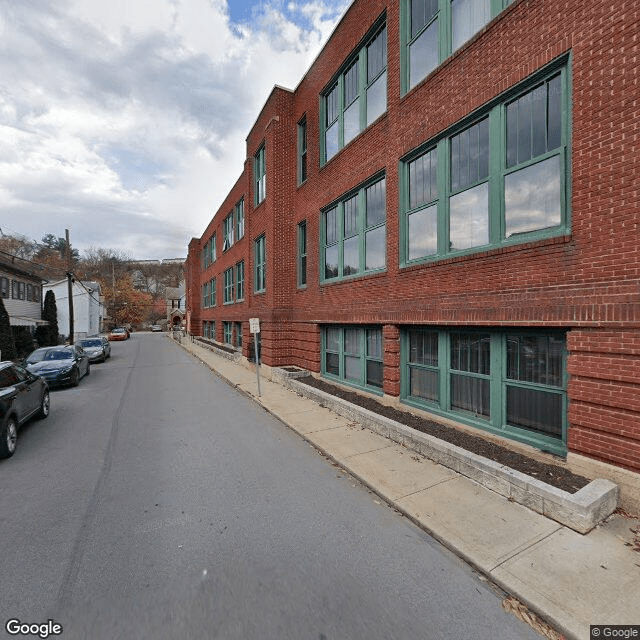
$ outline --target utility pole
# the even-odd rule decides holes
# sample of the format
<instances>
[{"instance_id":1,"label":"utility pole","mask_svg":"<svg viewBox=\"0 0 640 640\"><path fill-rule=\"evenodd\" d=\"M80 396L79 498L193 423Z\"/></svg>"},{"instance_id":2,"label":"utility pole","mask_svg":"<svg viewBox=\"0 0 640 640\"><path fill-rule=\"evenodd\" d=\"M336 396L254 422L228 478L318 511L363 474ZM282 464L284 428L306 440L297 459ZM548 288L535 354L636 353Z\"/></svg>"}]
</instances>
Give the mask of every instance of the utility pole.
<instances>
[{"instance_id":1,"label":"utility pole","mask_svg":"<svg viewBox=\"0 0 640 640\"><path fill-rule=\"evenodd\" d=\"M67 256L67 273L68 289L69 311L69 344L74 344L74 319L73 296L72 264L72 256L69 235L69 230L65 229Z\"/></svg>"}]
</instances>

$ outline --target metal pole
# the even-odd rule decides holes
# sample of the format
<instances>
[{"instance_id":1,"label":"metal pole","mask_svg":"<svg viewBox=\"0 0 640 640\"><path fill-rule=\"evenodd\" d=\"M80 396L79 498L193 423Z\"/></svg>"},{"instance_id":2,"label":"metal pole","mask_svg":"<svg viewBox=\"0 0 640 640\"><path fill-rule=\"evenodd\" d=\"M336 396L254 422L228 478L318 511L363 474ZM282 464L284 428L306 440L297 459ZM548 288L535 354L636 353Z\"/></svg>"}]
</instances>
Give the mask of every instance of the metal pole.
<instances>
[{"instance_id":1,"label":"metal pole","mask_svg":"<svg viewBox=\"0 0 640 640\"><path fill-rule=\"evenodd\" d=\"M67 228L65 231L68 266L67 276L68 284L69 314L69 344L74 345L74 316L73 299L72 268L72 259L69 235L69 231Z\"/></svg>"},{"instance_id":2,"label":"metal pole","mask_svg":"<svg viewBox=\"0 0 640 640\"><path fill-rule=\"evenodd\" d=\"M257 381L258 397L262 396L261 395L260 383L259 364L258 340L258 333L254 333L254 345L256 365Z\"/></svg>"}]
</instances>

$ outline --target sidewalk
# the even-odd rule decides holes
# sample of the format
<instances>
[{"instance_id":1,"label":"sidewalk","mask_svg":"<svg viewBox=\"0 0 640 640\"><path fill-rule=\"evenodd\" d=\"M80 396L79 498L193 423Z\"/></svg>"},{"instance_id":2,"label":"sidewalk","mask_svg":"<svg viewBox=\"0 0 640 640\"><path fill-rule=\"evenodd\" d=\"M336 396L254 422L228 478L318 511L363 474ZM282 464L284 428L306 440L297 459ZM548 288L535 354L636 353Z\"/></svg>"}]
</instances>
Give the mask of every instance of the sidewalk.
<instances>
[{"instance_id":1,"label":"sidewalk","mask_svg":"<svg viewBox=\"0 0 640 640\"><path fill-rule=\"evenodd\" d=\"M258 398L256 373L183 338L181 346L209 367L229 384L254 400L415 523L541 617L570 640L590 640L589 625L640 625L640 552L632 550L640 547L640 519L632 519L616 514L586 535L582 535L518 504L361 426L261 376L261 394Z\"/></svg>"}]
</instances>

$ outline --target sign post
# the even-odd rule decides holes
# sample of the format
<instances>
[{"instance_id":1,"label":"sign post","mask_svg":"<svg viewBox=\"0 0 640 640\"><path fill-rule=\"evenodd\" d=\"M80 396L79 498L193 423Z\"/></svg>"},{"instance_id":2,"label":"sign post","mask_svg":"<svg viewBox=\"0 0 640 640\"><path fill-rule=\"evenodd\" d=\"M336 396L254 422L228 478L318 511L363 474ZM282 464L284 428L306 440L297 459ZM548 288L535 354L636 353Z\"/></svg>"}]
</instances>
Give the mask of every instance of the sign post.
<instances>
[{"instance_id":1,"label":"sign post","mask_svg":"<svg viewBox=\"0 0 640 640\"><path fill-rule=\"evenodd\" d=\"M262 396L261 395L260 385L259 362L258 339L258 335L260 332L260 323L259 318L249 318L250 329L250 333L254 335L254 348L256 367L257 381L258 397Z\"/></svg>"}]
</instances>

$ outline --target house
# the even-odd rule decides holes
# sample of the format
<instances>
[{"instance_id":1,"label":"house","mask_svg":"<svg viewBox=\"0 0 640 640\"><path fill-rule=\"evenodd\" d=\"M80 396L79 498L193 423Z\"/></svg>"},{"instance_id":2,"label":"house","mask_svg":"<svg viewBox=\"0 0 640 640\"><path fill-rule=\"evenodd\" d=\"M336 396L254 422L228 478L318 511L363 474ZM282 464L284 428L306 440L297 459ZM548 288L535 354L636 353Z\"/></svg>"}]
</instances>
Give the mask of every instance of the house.
<instances>
[{"instance_id":1,"label":"house","mask_svg":"<svg viewBox=\"0 0 640 640\"><path fill-rule=\"evenodd\" d=\"M246 138L246 160L238 178L200 237L191 240L185 267L188 332L231 345L249 357L249 318L260 318L262 359L267 368L293 365L392 403L440 417L511 446L550 455L591 478L640 473L640 256L637 178L640 173L640 128L637 109L637 40L640 18L636 1L604 2L529 0L354 0L295 90L275 86Z\"/></svg>"},{"instance_id":2,"label":"house","mask_svg":"<svg viewBox=\"0 0 640 640\"><path fill-rule=\"evenodd\" d=\"M167 315L166 319L168 327L175 327L182 328L185 315L185 288L183 283L177 287L166 287L165 291Z\"/></svg>"},{"instance_id":3,"label":"house","mask_svg":"<svg viewBox=\"0 0 640 640\"><path fill-rule=\"evenodd\" d=\"M104 301L99 283L90 281L72 281L74 323L74 341L87 337L97 336L103 329L103 320L105 316ZM69 336L69 307L68 280L64 279L47 285L46 289L53 291L56 299L59 333L64 336Z\"/></svg>"},{"instance_id":4,"label":"house","mask_svg":"<svg viewBox=\"0 0 640 640\"><path fill-rule=\"evenodd\" d=\"M43 296L42 292L44 280L39 276L40 270L38 266L28 261L12 256L0 254L0 290L3 300L14 334L23 329L27 329L33 334L36 327L48 323L41 318Z\"/></svg>"}]
</instances>

